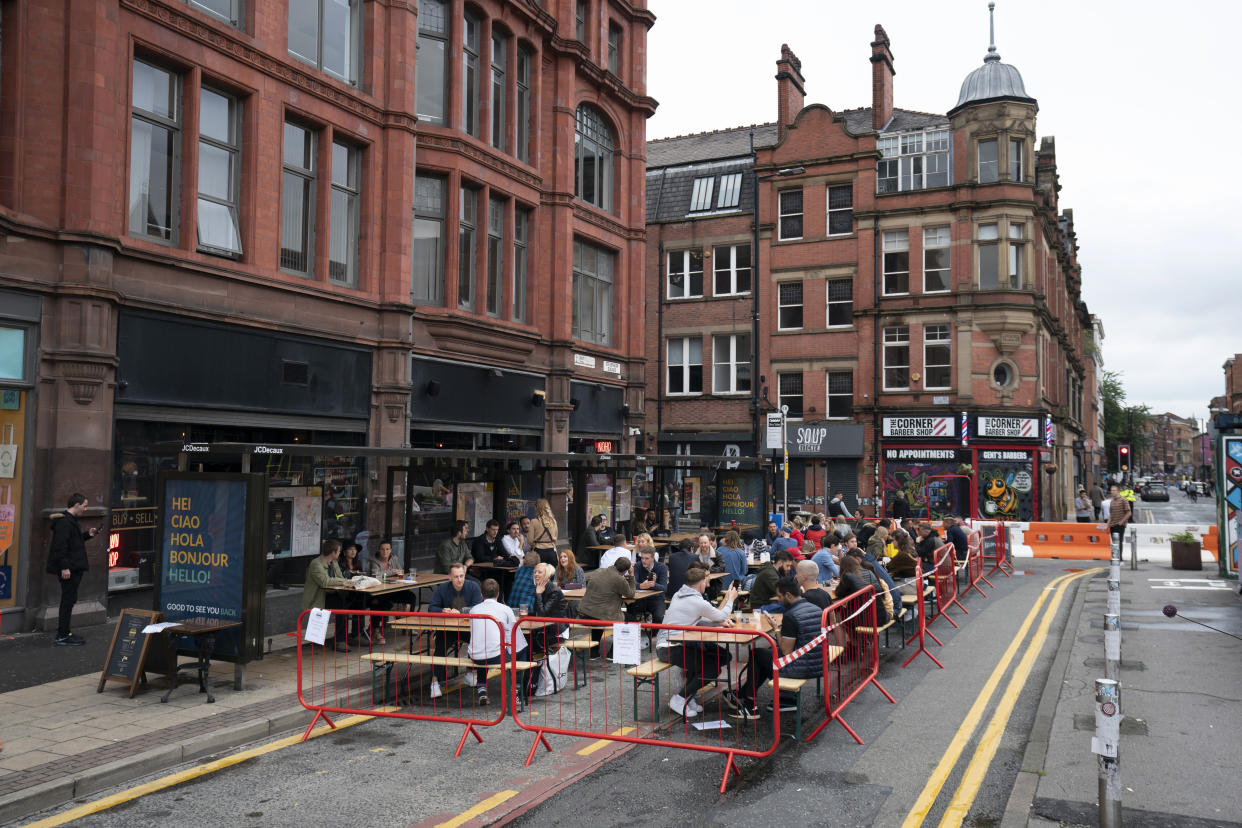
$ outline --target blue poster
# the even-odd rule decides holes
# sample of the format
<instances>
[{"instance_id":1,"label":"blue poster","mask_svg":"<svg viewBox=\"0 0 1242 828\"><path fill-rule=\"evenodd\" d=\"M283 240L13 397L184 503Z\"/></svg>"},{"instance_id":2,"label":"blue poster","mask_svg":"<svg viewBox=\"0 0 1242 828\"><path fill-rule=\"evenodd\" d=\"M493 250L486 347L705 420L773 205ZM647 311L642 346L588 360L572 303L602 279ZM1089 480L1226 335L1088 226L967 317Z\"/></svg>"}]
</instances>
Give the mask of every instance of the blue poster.
<instances>
[{"instance_id":1,"label":"blue poster","mask_svg":"<svg viewBox=\"0 0 1242 828\"><path fill-rule=\"evenodd\" d=\"M242 621L244 601L244 562L246 518L246 482L239 480L204 480L170 479L165 481L160 568L160 609L168 621L196 618L226 621ZM235 648L234 636L222 636L218 651L229 652Z\"/></svg>"}]
</instances>

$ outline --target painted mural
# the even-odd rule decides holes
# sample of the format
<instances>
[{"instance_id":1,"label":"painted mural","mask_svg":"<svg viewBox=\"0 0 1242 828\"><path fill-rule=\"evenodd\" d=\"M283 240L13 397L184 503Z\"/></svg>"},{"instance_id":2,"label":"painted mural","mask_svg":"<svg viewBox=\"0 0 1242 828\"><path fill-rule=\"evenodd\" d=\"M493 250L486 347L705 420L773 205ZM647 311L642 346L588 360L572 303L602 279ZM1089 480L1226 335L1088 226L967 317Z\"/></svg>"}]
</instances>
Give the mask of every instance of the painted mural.
<instances>
[{"instance_id":1,"label":"painted mural","mask_svg":"<svg viewBox=\"0 0 1242 828\"><path fill-rule=\"evenodd\" d=\"M1029 521L1035 519L1034 504L1034 468L1032 452L1027 450L979 450L978 455L977 482L981 518Z\"/></svg>"}]
</instances>

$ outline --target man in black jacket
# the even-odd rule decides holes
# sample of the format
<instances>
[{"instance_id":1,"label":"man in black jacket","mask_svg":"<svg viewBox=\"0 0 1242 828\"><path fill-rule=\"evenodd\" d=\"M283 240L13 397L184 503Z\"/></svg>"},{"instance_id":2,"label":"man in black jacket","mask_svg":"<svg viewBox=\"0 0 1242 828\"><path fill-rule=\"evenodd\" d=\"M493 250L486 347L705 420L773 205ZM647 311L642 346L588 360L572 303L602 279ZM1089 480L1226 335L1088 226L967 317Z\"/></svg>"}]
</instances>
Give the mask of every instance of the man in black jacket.
<instances>
[{"instance_id":1,"label":"man in black jacket","mask_svg":"<svg viewBox=\"0 0 1242 828\"><path fill-rule=\"evenodd\" d=\"M66 512L54 522L47 569L48 574L57 575L61 586L58 629L55 646L82 646L85 642L71 632L70 627L73 608L77 600L79 587L85 572L89 569L85 541L93 538L99 531L97 526L83 532L78 519L87 509L88 499L82 493L73 493L68 500Z\"/></svg>"},{"instance_id":2,"label":"man in black jacket","mask_svg":"<svg viewBox=\"0 0 1242 828\"><path fill-rule=\"evenodd\" d=\"M686 539L680 541L676 549L670 554L667 566L668 576L668 586L665 594L670 600L685 583L686 571L693 562L698 560L698 556L694 554L692 542Z\"/></svg>"},{"instance_id":3,"label":"man in black jacket","mask_svg":"<svg viewBox=\"0 0 1242 828\"><path fill-rule=\"evenodd\" d=\"M918 554L923 564L925 571L929 571L935 564L935 551L943 544L936 530L927 522L921 522L918 527L917 532L918 536L917 549Z\"/></svg>"},{"instance_id":4,"label":"man in black jacket","mask_svg":"<svg viewBox=\"0 0 1242 828\"><path fill-rule=\"evenodd\" d=\"M651 615L653 623L663 623L666 605L665 594L669 584L669 571L666 565L656 559L654 551L651 547L641 547L639 554L639 562L635 569L636 590L659 590L660 594L636 600L630 604L628 614L631 619L637 619L646 612Z\"/></svg>"}]
</instances>

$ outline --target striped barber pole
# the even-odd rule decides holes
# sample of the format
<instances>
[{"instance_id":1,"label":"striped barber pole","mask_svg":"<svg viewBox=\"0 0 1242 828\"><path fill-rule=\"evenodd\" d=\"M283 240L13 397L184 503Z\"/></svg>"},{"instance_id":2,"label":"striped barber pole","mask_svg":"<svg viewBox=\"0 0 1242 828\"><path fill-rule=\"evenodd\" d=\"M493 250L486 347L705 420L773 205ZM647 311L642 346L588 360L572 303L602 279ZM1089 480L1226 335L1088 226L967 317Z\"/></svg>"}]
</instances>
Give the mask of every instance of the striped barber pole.
<instances>
[{"instance_id":1,"label":"striped barber pole","mask_svg":"<svg viewBox=\"0 0 1242 828\"><path fill-rule=\"evenodd\" d=\"M969 439L969 429L967 412L963 411L960 416L961 434L961 446L967 446Z\"/></svg>"},{"instance_id":2,"label":"striped barber pole","mask_svg":"<svg viewBox=\"0 0 1242 828\"><path fill-rule=\"evenodd\" d=\"M1045 446L1050 447L1053 445L1054 439L1054 425L1050 417L1045 417L1044 434L1044 442Z\"/></svg>"}]
</instances>

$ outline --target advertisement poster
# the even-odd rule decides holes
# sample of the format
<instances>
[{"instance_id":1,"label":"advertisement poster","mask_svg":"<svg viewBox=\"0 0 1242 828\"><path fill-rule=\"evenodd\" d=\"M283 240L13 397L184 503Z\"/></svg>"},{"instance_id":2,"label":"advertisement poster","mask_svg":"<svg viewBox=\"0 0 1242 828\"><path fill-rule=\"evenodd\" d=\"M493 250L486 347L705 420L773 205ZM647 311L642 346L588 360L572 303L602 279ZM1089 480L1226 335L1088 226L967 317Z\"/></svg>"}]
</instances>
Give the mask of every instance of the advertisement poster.
<instances>
[{"instance_id":1,"label":"advertisement poster","mask_svg":"<svg viewBox=\"0 0 1242 828\"><path fill-rule=\"evenodd\" d=\"M762 527L766 513L766 505L764 501L764 481L762 473L761 472L721 474L718 478L719 505L718 519L721 526L732 526L735 522L740 530Z\"/></svg>"},{"instance_id":2,"label":"advertisement poster","mask_svg":"<svg viewBox=\"0 0 1242 828\"><path fill-rule=\"evenodd\" d=\"M535 504L542 491L542 480L539 472L519 472L506 475L505 520L519 519L524 516L533 518L535 514Z\"/></svg>"},{"instance_id":3,"label":"advertisement poster","mask_svg":"<svg viewBox=\"0 0 1242 828\"><path fill-rule=\"evenodd\" d=\"M612 476L607 474L587 474L586 479L586 516L587 522L596 515L603 514L605 518L605 525L613 525L612 498L613 493Z\"/></svg>"},{"instance_id":4,"label":"advertisement poster","mask_svg":"<svg viewBox=\"0 0 1242 828\"><path fill-rule=\"evenodd\" d=\"M955 478L937 479L958 474L961 467L971 463L971 451L948 448L929 449L915 448L886 448L884 452L883 496L886 509L893 501L898 491L904 492L913 514L920 517L930 514L933 519L939 519L948 514L967 516L970 511L969 482Z\"/></svg>"},{"instance_id":5,"label":"advertisement poster","mask_svg":"<svg viewBox=\"0 0 1242 828\"><path fill-rule=\"evenodd\" d=\"M456 519L465 521L469 524L468 537L475 537L484 533L487 521L493 518L493 484L489 482L465 482L457 484Z\"/></svg>"},{"instance_id":6,"label":"advertisement poster","mask_svg":"<svg viewBox=\"0 0 1242 828\"><path fill-rule=\"evenodd\" d=\"M700 512L701 481L699 477L686 477L682 483L682 501L684 513L696 515Z\"/></svg>"},{"instance_id":7,"label":"advertisement poster","mask_svg":"<svg viewBox=\"0 0 1242 828\"><path fill-rule=\"evenodd\" d=\"M170 479L165 481L161 528L159 609L169 621L193 618L241 622L244 603L244 572L247 484L240 480L208 480ZM225 633L219 640L216 648L220 653L237 654L238 636Z\"/></svg>"},{"instance_id":8,"label":"advertisement poster","mask_svg":"<svg viewBox=\"0 0 1242 828\"><path fill-rule=\"evenodd\" d=\"M292 500L292 557L319 555L321 536L322 510L322 498L317 487L309 487L310 495L295 496Z\"/></svg>"},{"instance_id":9,"label":"advertisement poster","mask_svg":"<svg viewBox=\"0 0 1242 828\"><path fill-rule=\"evenodd\" d=\"M982 519L998 519L1030 521L1035 519L1034 504L1034 468L1032 452L1028 450L988 450L982 449L978 451L979 461L977 474L980 511Z\"/></svg>"},{"instance_id":10,"label":"advertisement poster","mask_svg":"<svg viewBox=\"0 0 1242 828\"><path fill-rule=\"evenodd\" d=\"M1224 519L1221 560L1225 561L1229 570L1237 573L1242 555L1242 436L1222 436L1221 441L1221 478L1218 490L1221 495L1222 510Z\"/></svg>"}]
</instances>

